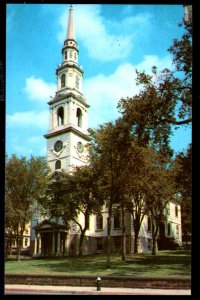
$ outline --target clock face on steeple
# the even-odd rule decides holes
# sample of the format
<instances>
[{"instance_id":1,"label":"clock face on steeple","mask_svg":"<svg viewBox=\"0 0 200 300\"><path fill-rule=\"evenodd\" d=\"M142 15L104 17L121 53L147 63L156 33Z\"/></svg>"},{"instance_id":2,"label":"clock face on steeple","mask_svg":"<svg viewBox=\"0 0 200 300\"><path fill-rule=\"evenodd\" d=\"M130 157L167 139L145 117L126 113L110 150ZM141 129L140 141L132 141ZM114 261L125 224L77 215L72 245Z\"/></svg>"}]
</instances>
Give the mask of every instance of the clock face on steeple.
<instances>
[{"instance_id":1,"label":"clock face on steeple","mask_svg":"<svg viewBox=\"0 0 200 300\"><path fill-rule=\"evenodd\" d=\"M77 145L77 149L79 153L82 153L84 149L83 148L83 144L80 142L78 142Z\"/></svg>"},{"instance_id":2,"label":"clock face on steeple","mask_svg":"<svg viewBox=\"0 0 200 300\"><path fill-rule=\"evenodd\" d=\"M61 142L60 140L58 141L54 144L54 150L57 152L61 151L61 150L63 146L62 140Z\"/></svg>"}]
</instances>

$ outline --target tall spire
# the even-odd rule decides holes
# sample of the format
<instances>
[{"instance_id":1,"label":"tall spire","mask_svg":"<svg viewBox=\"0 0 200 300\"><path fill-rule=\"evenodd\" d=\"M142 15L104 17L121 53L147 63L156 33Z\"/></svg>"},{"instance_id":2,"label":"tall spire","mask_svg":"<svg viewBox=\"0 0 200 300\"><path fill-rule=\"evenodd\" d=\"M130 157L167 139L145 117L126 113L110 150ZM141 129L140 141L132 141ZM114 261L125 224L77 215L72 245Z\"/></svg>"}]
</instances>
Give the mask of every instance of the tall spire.
<instances>
[{"instance_id":1,"label":"tall spire","mask_svg":"<svg viewBox=\"0 0 200 300\"><path fill-rule=\"evenodd\" d=\"M68 25L67 36L67 41L68 39L72 40L75 40L74 26L73 15L73 6L71 3L69 11Z\"/></svg>"}]
</instances>

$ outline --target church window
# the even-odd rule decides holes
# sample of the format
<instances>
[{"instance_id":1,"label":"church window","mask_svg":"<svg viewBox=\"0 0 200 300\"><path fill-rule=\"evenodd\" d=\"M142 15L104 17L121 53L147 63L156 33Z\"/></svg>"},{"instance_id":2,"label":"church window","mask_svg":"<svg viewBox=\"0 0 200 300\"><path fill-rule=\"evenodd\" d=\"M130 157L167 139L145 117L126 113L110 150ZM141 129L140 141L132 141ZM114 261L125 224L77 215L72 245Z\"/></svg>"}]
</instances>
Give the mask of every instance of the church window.
<instances>
[{"instance_id":1,"label":"church window","mask_svg":"<svg viewBox=\"0 0 200 300\"><path fill-rule=\"evenodd\" d=\"M99 215L96 215L96 229L99 230L103 229L103 216L101 214L97 214Z\"/></svg>"},{"instance_id":2,"label":"church window","mask_svg":"<svg viewBox=\"0 0 200 300\"><path fill-rule=\"evenodd\" d=\"M115 213L114 216L114 229L119 229L120 227L120 214L119 213Z\"/></svg>"},{"instance_id":3,"label":"church window","mask_svg":"<svg viewBox=\"0 0 200 300\"><path fill-rule=\"evenodd\" d=\"M167 228L167 230L168 228L167 233L169 237L171 233L171 224L169 222Z\"/></svg>"},{"instance_id":4,"label":"church window","mask_svg":"<svg viewBox=\"0 0 200 300\"><path fill-rule=\"evenodd\" d=\"M65 74L62 74L61 79L61 88L65 87Z\"/></svg>"},{"instance_id":5,"label":"church window","mask_svg":"<svg viewBox=\"0 0 200 300\"><path fill-rule=\"evenodd\" d=\"M166 214L169 215L170 215L170 205L171 204L167 203L166 208Z\"/></svg>"},{"instance_id":6,"label":"church window","mask_svg":"<svg viewBox=\"0 0 200 300\"><path fill-rule=\"evenodd\" d=\"M67 60L67 51L65 51L65 60Z\"/></svg>"},{"instance_id":7,"label":"church window","mask_svg":"<svg viewBox=\"0 0 200 300\"><path fill-rule=\"evenodd\" d=\"M175 217L178 217L178 206L176 204L175 209Z\"/></svg>"},{"instance_id":8,"label":"church window","mask_svg":"<svg viewBox=\"0 0 200 300\"><path fill-rule=\"evenodd\" d=\"M90 226L90 218L88 214L85 219L85 226L88 230Z\"/></svg>"},{"instance_id":9,"label":"church window","mask_svg":"<svg viewBox=\"0 0 200 300\"><path fill-rule=\"evenodd\" d=\"M76 75L75 84L76 89L79 89L79 77L80 76Z\"/></svg>"},{"instance_id":10,"label":"church window","mask_svg":"<svg viewBox=\"0 0 200 300\"><path fill-rule=\"evenodd\" d=\"M28 239L26 237L25 242L25 247L28 246Z\"/></svg>"},{"instance_id":11,"label":"church window","mask_svg":"<svg viewBox=\"0 0 200 300\"><path fill-rule=\"evenodd\" d=\"M61 161L59 160L57 160L55 164L55 170L60 169L61 169Z\"/></svg>"},{"instance_id":12,"label":"church window","mask_svg":"<svg viewBox=\"0 0 200 300\"><path fill-rule=\"evenodd\" d=\"M76 62L77 56L77 55L75 51L74 54L74 58Z\"/></svg>"},{"instance_id":13,"label":"church window","mask_svg":"<svg viewBox=\"0 0 200 300\"><path fill-rule=\"evenodd\" d=\"M64 124L64 111L63 107L60 107L57 112L58 123L58 127L59 126Z\"/></svg>"},{"instance_id":14,"label":"church window","mask_svg":"<svg viewBox=\"0 0 200 300\"><path fill-rule=\"evenodd\" d=\"M77 108L76 116L77 118L77 125L80 127L82 127L82 112L80 108Z\"/></svg>"}]
</instances>

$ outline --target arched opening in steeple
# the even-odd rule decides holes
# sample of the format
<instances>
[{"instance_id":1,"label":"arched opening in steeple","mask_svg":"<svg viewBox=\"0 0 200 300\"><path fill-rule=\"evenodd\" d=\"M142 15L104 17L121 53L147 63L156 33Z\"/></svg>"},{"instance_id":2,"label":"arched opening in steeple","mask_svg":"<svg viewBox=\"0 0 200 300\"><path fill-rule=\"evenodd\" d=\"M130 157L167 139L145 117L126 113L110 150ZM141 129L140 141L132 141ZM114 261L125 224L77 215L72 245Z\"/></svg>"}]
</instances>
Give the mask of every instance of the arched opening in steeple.
<instances>
[{"instance_id":1,"label":"arched opening in steeple","mask_svg":"<svg viewBox=\"0 0 200 300\"><path fill-rule=\"evenodd\" d=\"M61 77L61 88L65 87L66 82L66 78L65 74L62 74Z\"/></svg>"},{"instance_id":2,"label":"arched opening in steeple","mask_svg":"<svg viewBox=\"0 0 200 300\"><path fill-rule=\"evenodd\" d=\"M80 108L77 108L76 116L77 118L77 123L78 127L82 127L82 112Z\"/></svg>"},{"instance_id":3,"label":"arched opening in steeple","mask_svg":"<svg viewBox=\"0 0 200 300\"><path fill-rule=\"evenodd\" d=\"M61 169L61 161L59 160L57 160L55 164L55 170Z\"/></svg>"},{"instance_id":4,"label":"arched opening in steeple","mask_svg":"<svg viewBox=\"0 0 200 300\"><path fill-rule=\"evenodd\" d=\"M65 124L64 123L64 111L63 107L59 107L57 111L57 118L58 126Z\"/></svg>"}]
</instances>

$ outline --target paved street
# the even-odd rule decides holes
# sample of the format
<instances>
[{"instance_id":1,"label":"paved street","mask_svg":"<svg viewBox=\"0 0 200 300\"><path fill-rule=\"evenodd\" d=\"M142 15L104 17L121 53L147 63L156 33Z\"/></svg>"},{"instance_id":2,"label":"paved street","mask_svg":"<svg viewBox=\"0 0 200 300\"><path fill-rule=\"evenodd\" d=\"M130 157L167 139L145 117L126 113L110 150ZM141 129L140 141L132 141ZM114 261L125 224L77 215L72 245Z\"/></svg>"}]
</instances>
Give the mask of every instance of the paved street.
<instances>
[{"instance_id":1,"label":"paved street","mask_svg":"<svg viewBox=\"0 0 200 300\"><path fill-rule=\"evenodd\" d=\"M15 284L9 285L5 285L5 295L9 295L13 294L18 295L26 294L39 295L37 294L44 295L54 294L61 295L191 295L191 290L185 290L163 289L151 289L117 288L102 287L100 291L96 291L96 287L68 286L49 286L27 285L13 285Z\"/></svg>"}]
</instances>

